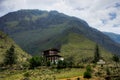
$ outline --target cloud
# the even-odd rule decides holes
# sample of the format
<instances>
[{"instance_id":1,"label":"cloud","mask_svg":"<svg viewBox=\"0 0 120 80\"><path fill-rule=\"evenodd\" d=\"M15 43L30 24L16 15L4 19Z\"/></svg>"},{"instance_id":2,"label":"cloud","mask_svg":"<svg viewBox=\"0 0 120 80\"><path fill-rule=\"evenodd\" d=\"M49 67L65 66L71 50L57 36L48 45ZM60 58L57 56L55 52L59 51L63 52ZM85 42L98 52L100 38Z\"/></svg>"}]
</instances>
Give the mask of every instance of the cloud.
<instances>
[{"instance_id":1,"label":"cloud","mask_svg":"<svg viewBox=\"0 0 120 80\"><path fill-rule=\"evenodd\" d=\"M91 0L93 1L89 0L0 0L0 12L1 10L0 16L1 16L9 12L14 11L21 9L32 9L49 10L47 11L52 10L56 10L60 12L64 13L71 16L75 16L80 18L86 21L87 21L90 26L102 31L107 31L111 32L118 33L120 34L120 14L119 16L120 12L120 0Z\"/></svg>"}]
</instances>

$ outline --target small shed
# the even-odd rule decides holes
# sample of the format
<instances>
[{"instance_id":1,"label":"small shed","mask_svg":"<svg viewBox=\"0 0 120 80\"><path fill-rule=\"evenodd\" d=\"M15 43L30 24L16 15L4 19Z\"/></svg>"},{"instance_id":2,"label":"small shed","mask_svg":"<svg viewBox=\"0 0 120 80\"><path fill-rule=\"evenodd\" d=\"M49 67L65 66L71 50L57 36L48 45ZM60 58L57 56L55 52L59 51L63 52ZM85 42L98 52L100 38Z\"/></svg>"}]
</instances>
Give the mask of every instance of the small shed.
<instances>
[{"instance_id":1,"label":"small shed","mask_svg":"<svg viewBox=\"0 0 120 80\"><path fill-rule=\"evenodd\" d=\"M105 61L101 59L97 62L97 64L101 65L102 68L105 63Z\"/></svg>"}]
</instances>

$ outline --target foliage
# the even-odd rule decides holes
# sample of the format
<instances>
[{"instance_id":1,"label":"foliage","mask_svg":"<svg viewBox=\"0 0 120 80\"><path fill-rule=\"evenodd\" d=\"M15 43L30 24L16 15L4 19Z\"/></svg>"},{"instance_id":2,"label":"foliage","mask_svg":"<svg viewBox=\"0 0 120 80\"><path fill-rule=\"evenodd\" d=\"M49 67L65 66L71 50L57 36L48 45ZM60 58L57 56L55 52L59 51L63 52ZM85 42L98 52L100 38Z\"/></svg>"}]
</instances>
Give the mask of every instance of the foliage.
<instances>
[{"instance_id":1,"label":"foliage","mask_svg":"<svg viewBox=\"0 0 120 80\"><path fill-rule=\"evenodd\" d=\"M5 55L4 62L5 65L12 65L16 63L16 57L17 59L15 52L15 47L12 45L9 50L7 50Z\"/></svg>"},{"instance_id":2,"label":"foliage","mask_svg":"<svg viewBox=\"0 0 120 80\"><path fill-rule=\"evenodd\" d=\"M64 61L66 62L66 67L71 68L74 66L74 57L72 56L67 57Z\"/></svg>"},{"instance_id":3,"label":"foliage","mask_svg":"<svg viewBox=\"0 0 120 80\"><path fill-rule=\"evenodd\" d=\"M41 66L43 63L43 58L39 56L34 56L29 60L30 66L30 68L33 69L36 67Z\"/></svg>"},{"instance_id":4,"label":"foliage","mask_svg":"<svg viewBox=\"0 0 120 80\"><path fill-rule=\"evenodd\" d=\"M113 55L112 60L116 62L116 63L120 61L120 60L119 56L115 55Z\"/></svg>"},{"instance_id":5,"label":"foliage","mask_svg":"<svg viewBox=\"0 0 120 80\"><path fill-rule=\"evenodd\" d=\"M67 63L65 61L59 60L57 64L57 69L66 68Z\"/></svg>"},{"instance_id":6,"label":"foliage","mask_svg":"<svg viewBox=\"0 0 120 80\"><path fill-rule=\"evenodd\" d=\"M90 72L89 71L85 71L87 72L84 72L84 78L91 78L92 76Z\"/></svg>"},{"instance_id":7,"label":"foliage","mask_svg":"<svg viewBox=\"0 0 120 80\"><path fill-rule=\"evenodd\" d=\"M51 66L51 62L49 61L47 61L46 64L47 67Z\"/></svg>"},{"instance_id":8,"label":"foliage","mask_svg":"<svg viewBox=\"0 0 120 80\"><path fill-rule=\"evenodd\" d=\"M86 66L86 71L84 73L84 78L91 78L92 76L91 72L92 70L90 65Z\"/></svg>"},{"instance_id":9,"label":"foliage","mask_svg":"<svg viewBox=\"0 0 120 80\"><path fill-rule=\"evenodd\" d=\"M5 57L8 51L13 44L15 48L14 47L14 52L16 56L17 59L16 60L17 63L20 64L23 62L27 62L25 61L31 57L31 56L22 50L10 37L4 33L0 31L0 65L2 63L3 65Z\"/></svg>"},{"instance_id":10,"label":"foliage","mask_svg":"<svg viewBox=\"0 0 120 80\"><path fill-rule=\"evenodd\" d=\"M96 45L94 54L94 58L93 62L95 63L99 61L100 59L100 54L98 45Z\"/></svg>"},{"instance_id":11,"label":"foliage","mask_svg":"<svg viewBox=\"0 0 120 80\"><path fill-rule=\"evenodd\" d=\"M106 69L106 74L108 75L112 74L111 73L108 67Z\"/></svg>"},{"instance_id":12,"label":"foliage","mask_svg":"<svg viewBox=\"0 0 120 80\"><path fill-rule=\"evenodd\" d=\"M87 65L86 67L86 71L91 72L92 70L90 65Z\"/></svg>"}]
</instances>

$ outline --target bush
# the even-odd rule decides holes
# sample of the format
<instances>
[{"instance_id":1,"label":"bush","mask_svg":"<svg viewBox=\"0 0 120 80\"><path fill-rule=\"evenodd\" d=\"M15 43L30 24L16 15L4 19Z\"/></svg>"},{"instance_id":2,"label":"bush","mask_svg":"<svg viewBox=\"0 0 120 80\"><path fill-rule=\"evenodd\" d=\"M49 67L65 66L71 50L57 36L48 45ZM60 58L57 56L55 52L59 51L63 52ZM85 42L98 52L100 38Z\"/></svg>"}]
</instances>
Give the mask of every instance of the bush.
<instances>
[{"instance_id":1,"label":"bush","mask_svg":"<svg viewBox=\"0 0 120 80\"><path fill-rule=\"evenodd\" d=\"M57 67L58 69L65 68L67 63L64 61L59 60L57 64Z\"/></svg>"},{"instance_id":2,"label":"bush","mask_svg":"<svg viewBox=\"0 0 120 80\"><path fill-rule=\"evenodd\" d=\"M34 68L42 65L43 64L43 60L42 57L36 56L32 57L29 61L31 70L32 69L34 69Z\"/></svg>"},{"instance_id":3,"label":"bush","mask_svg":"<svg viewBox=\"0 0 120 80\"><path fill-rule=\"evenodd\" d=\"M90 72L92 71L91 66L89 64L86 68L87 71Z\"/></svg>"},{"instance_id":4,"label":"bush","mask_svg":"<svg viewBox=\"0 0 120 80\"><path fill-rule=\"evenodd\" d=\"M93 76L91 74L92 70L90 65L86 66L86 72L84 72L84 78L91 78Z\"/></svg>"},{"instance_id":5,"label":"bush","mask_svg":"<svg viewBox=\"0 0 120 80\"><path fill-rule=\"evenodd\" d=\"M47 67L51 66L51 65L50 61L47 61L46 64Z\"/></svg>"},{"instance_id":6,"label":"bush","mask_svg":"<svg viewBox=\"0 0 120 80\"><path fill-rule=\"evenodd\" d=\"M106 74L108 75L112 74L111 73L109 69L110 68L106 68Z\"/></svg>"},{"instance_id":7,"label":"bush","mask_svg":"<svg viewBox=\"0 0 120 80\"><path fill-rule=\"evenodd\" d=\"M87 71L85 72L84 73L84 78L91 78L92 77L91 72Z\"/></svg>"},{"instance_id":8,"label":"bush","mask_svg":"<svg viewBox=\"0 0 120 80\"><path fill-rule=\"evenodd\" d=\"M71 68L74 66L73 62L71 61L65 60L67 61L64 61L66 65L66 67Z\"/></svg>"}]
</instances>

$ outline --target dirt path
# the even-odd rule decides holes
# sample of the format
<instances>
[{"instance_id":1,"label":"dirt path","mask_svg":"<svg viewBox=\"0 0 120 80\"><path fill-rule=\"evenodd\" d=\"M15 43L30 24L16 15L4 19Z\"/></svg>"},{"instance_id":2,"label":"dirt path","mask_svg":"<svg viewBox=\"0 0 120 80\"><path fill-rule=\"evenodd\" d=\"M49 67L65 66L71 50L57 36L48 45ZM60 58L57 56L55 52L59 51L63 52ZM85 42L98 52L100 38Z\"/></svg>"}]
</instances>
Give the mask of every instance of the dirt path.
<instances>
[{"instance_id":1,"label":"dirt path","mask_svg":"<svg viewBox=\"0 0 120 80\"><path fill-rule=\"evenodd\" d=\"M78 77L74 77L70 78L60 79L61 80L75 80L79 77L80 79L81 80L85 80L82 76L78 76Z\"/></svg>"},{"instance_id":2,"label":"dirt path","mask_svg":"<svg viewBox=\"0 0 120 80\"><path fill-rule=\"evenodd\" d=\"M81 80L102 80L100 79L95 77L90 79L86 79L82 77L84 76L79 76L78 77L74 77L70 78L60 79L58 80L77 80L77 78L79 77L80 79Z\"/></svg>"}]
</instances>

